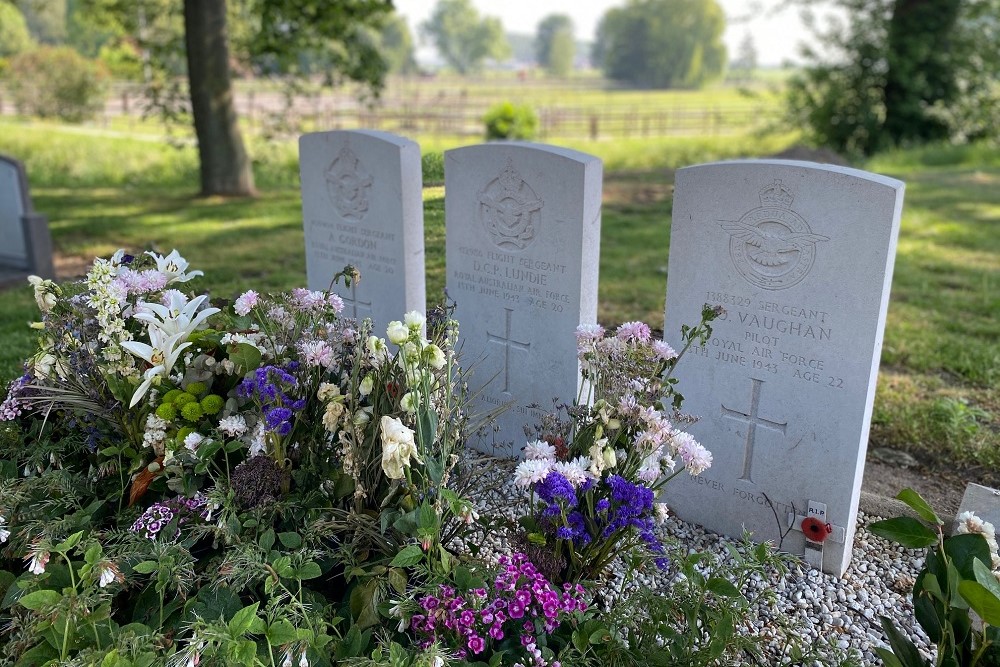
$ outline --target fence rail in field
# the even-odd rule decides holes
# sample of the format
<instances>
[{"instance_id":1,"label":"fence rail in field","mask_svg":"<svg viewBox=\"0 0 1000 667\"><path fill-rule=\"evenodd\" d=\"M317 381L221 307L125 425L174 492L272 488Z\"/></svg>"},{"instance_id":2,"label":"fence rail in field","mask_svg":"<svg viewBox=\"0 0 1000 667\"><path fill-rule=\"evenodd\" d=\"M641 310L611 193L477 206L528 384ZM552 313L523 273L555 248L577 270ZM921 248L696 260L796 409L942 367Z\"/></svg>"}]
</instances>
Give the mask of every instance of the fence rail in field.
<instances>
[{"instance_id":1,"label":"fence rail in field","mask_svg":"<svg viewBox=\"0 0 1000 667\"><path fill-rule=\"evenodd\" d=\"M312 95L300 95L290 100L279 90L237 88L234 98L240 118L251 128L264 129L280 119L286 130L366 128L433 136L481 136L484 131L483 118L492 101L484 95L465 95L463 90L436 94L414 95L412 90L390 91L373 105L363 103L350 93L341 91ZM539 118L539 138L607 139L670 136L703 136L740 134L767 126L780 118L781 110L776 104L751 100L746 102L715 104L666 105L650 100L617 101L610 93L602 103L576 106L554 104L536 104L534 108ZM115 84L111 89L97 121L107 124L114 118L139 119L148 106L141 87L133 84ZM0 115L17 113L10 95L0 87ZM510 98L510 90L498 91L496 99Z\"/></svg>"}]
</instances>

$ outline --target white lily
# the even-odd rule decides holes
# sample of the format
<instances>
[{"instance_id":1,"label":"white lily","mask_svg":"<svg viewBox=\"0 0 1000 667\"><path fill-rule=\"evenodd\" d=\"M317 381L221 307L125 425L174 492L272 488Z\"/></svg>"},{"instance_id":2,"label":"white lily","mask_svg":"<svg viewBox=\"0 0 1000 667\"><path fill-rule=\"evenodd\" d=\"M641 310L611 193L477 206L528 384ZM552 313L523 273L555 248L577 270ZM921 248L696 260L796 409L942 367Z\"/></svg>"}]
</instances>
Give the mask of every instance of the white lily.
<instances>
[{"instance_id":1,"label":"white lily","mask_svg":"<svg viewBox=\"0 0 1000 667\"><path fill-rule=\"evenodd\" d=\"M179 332L168 336L163 330L151 325L148 329L151 345L137 341L126 341L121 343L121 347L125 349L135 356L147 361L151 366L143 375L143 381L136 390L131 400L129 407L134 407L145 395L154 384L159 384L163 376L169 374L183 350L190 346L190 342L180 342L187 336L187 332Z\"/></svg>"},{"instance_id":2,"label":"white lily","mask_svg":"<svg viewBox=\"0 0 1000 667\"><path fill-rule=\"evenodd\" d=\"M164 257L150 251L146 253L156 261L157 266L157 270L166 275L168 284L175 282L186 282L197 276L203 275L203 272L199 270L188 272L186 271L189 264L174 248L170 254Z\"/></svg>"},{"instance_id":3,"label":"white lily","mask_svg":"<svg viewBox=\"0 0 1000 667\"><path fill-rule=\"evenodd\" d=\"M211 307L198 311L199 307L208 299L208 295L202 295L189 301L179 292L174 290L169 293L169 302L166 306L156 303L142 302L138 304L139 310L133 317L137 320L144 321L152 328L157 328L169 335L184 333L185 338L210 316L220 311L220 309Z\"/></svg>"}]
</instances>

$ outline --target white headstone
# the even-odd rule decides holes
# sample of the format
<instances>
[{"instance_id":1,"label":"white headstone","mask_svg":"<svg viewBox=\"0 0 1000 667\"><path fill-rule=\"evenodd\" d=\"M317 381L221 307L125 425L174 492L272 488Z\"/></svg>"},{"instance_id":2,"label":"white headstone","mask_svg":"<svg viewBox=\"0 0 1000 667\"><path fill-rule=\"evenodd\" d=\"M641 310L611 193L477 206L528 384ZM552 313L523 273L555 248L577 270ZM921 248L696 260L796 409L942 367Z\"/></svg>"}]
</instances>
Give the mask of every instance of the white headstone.
<instances>
[{"instance_id":1,"label":"white headstone","mask_svg":"<svg viewBox=\"0 0 1000 667\"><path fill-rule=\"evenodd\" d=\"M992 523L995 527L1000 525L1000 490L995 489L974 483L969 483L966 488L956 516L959 516L965 512L970 511L983 520Z\"/></svg>"},{"instance_id":2,"label":"white headstone","mask_svg":"<svg viewBox=\"0 0 1000 667\"><path fill-rule=\"evenodd\" d=\"M310 133L300 137L300 168L305 238L308 288L315 290L329 290L335 274L351 264L360 271L362 280L348 289L342 281L332 287L345 301L344 315L358 319L372 318L376 334L383 336L388 322L401 319L406 312L415 310L422 312L426 309L421 158L418 143L386 132L357 130Z\"/></svg>"},{"instance_id":3,"label":"white headstone","mask_svg":"<svg viewBox=\"0 0 1000 667\"><path fill-rule=\"evenodd\" d=\"M792 161L762 160L713 163L677 171L671 233L665 333L666 340L679 350L681 324L695 324L705 303L725 308L706 347L692 347L675 369L686 412L701 417L689 430L714 453L713 466L701 477L682 475L666 486L665 498L680 517L724 534L739 536L746 527L758 541L771 540L787 551L806 555L828 572L841 576L850 560L905 184L897 180L852 169ZM809 528L829 524L822 543L807 543L802 531L805 518Z\"/></svg>"},{"instance_id":4,"label":"white headstone","mask_svg":"<svg viewBox=\"0 0 1000 667\"><path fill-rule=\"evenodd\" d=\"M452 150L445 153L447 290L457 304L463 365L475 367L469 388L479 394L473 409L482 413L510 403L512 407L498 419L497 429L484 449L511 447L516 454L525 442L524 428L552 409L552 399L570 403L577 395L580 379L574 332L579 323L596 323L599 252L602 164L598 158L567 149L521 142L497 142Z\"/></svg>"},{"instance_id":5,"label":"white headstone","mask_svg":"<svg viewBox=\"0 0 1000 667\"><path fill-rule=\"evenodd\" d=\"M0 158L0 262L5 268L30 269L30 259L23 217L27 212L25 187L18 163Z\"/></svg>"}]
</instances>

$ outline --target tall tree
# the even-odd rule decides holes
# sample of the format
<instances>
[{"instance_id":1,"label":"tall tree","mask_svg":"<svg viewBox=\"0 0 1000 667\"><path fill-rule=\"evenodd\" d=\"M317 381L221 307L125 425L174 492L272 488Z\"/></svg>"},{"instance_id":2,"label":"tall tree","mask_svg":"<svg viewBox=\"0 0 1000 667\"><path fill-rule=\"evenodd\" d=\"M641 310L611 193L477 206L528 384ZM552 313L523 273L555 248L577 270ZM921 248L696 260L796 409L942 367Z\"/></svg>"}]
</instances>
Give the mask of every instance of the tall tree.
<instances>
[{"instance_id":1,"label":"tall tree","mask_svg":"<svg viewBox=\"0 0 1000 667\"><path fill-rule=\"evenodd\" d=\"M249 195L255 192L252 168L238 125L230 75L226 4L225 0L184 0L185 39L191 104L200 158L201 191L202 195Z\"/></svg>"},{"instance_id":2,"label":"tall tree","mask_svg":"<svg viewBox=\"0 0 1000 667\"><path fill-rule=\"evenodd\" d=\"M477 70L487 58L502 59L509 54L510 48L503 31L502 25L499 19L494 17L481 17L469 0L438 0L430 18L421 25L422 32L432 40L439 53L449 65L463 75Z\"/></svg>"},{"instance_id":3,"label":"tall tree","mask_svg":"<svg viewBox=\"0 0 1000 667\"><path fill-rule=\"evenodd\" d=\"M399 74L414 74L418 69L415 57L413 37L406 18L395 12L386 17L379 34L381 53L387 64L389 71Z\"/></svg>"},{"instance_id":4,"label":"tall tree","mask_svg":"<svg viewBox=\"0 0 1000 667\"><path fill-rule=\"evenodd\" d=\"M66 39L67 0L18 0L16 4L23 14L32 35L37 41L46 44L62 44Z\"/></svg>"},{"instance_id":5,"label":"tall tree","mask_svg":"<svg viewBox=\"0 0 1000 667\"><path fill-rule=\"evenodd\" d=\"M721 38L725 28L725 16L716 0L629 0L624 7L614 8L605 13L598 28L598 39L593 52L607 77L643 87L660 88L695 88L722 74L726 63L726 50Z\"/></svg>"},{"instance_id":6,"label":"tall tree","mask_svg":"<svg viewBox=\"0 0 1000 667\"><path fill-rule=\"evenodd\" d=\"M1000 69L1000 0L835 0L846 16L845 23L817 35L827 49L823 55L807 48L804 53L812 62L789 84L789 108L791 120L805 129L811 140L848 154L866 155L894 145L917 143L949 136L971 138L998 133L995 116L1000 100L1000 88L996 74Z\"/></svg>"},{"instance_id":7,"label":"tall tree","mask_svg":"<svg viewBox=\"0 0 1000 667\"><path fill-rule=\"evenodd\" d=\"M544 18L538 25L534 44L536 60L543 67L556 76L565 76L572 68L575 51L574 26L571 18L564 14L553 14Z\"/></svg>"},{"instance_id":8,"label":"tall tree","mask_svg":"<svg viewBox=\"0 0 1000 667\"><path fill-rule=\"evenodd\" d=\"M14 4L0 0L0 58L5 58L14 55L28 49L32 44L32 39L25 20L21 12Z\"/></svg>"},{"instance_id":9,"label":"tall tree","mask_svg":"<svg viewBox=\"0 0 1000 667\"><path fill-rule=\"evenodd\" d=\"M926 110L937 102L950 103L956 96L958 91L956 69L952 63L955 31L962 0L895 0L888 28L886 51L887 70L884 90L885 116L883 127L889 141L894 144L943 138L948 134L947 124L941 119L928 114Z\"/></svg>"},{"instance_id":10,"label":"tall tree","mask_svg":"<svg viewBox=\"0 0 1000 667\"><path fill-rule=\"evenodd\" d=\"M334 84L345 78L366 83L376 92L382 84L386 66L367 30L392 9L391 0L352 0L348 2L329 2L325 0L238 0L229 6L225 0L184 0L183 28L176 27L176 0L84 0L92 15L115 27L115 32L135 36L143 53L154 99L162 99L174 78L163 74L186 70L189 78L189 99L198 141L203 195L253 195L254 183L233 104L231 63L238 62L247 67L257 67L277 75L301 75L304 56L321 65L326 82ZM231 20L239 30L230 31Z\"/></svg>"}]
</instances>

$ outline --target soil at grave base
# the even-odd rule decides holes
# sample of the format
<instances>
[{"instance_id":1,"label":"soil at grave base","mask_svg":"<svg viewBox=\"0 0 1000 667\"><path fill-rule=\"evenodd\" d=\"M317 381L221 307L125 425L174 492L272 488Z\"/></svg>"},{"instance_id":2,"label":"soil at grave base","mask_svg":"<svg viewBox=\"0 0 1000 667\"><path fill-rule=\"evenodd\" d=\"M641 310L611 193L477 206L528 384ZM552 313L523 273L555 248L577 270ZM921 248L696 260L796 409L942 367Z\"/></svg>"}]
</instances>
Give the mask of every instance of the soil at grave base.
<instances>
[{"instance_id":1,"label":"soil at grave base","mask_svg":"<svg viewBox=\"0 0 1000 667\"><path fill-rule=\"evenodd\" d=\"M869 458L866 462L862 486L862 490L892 499L904 488L912 488L920 494L942 518L956 516L968 481L975 480L976 475L961 471L944 471L939 467L931 469L923 465L908 467L893 465L873 460Z\"/></svg>"}]
</instances>

